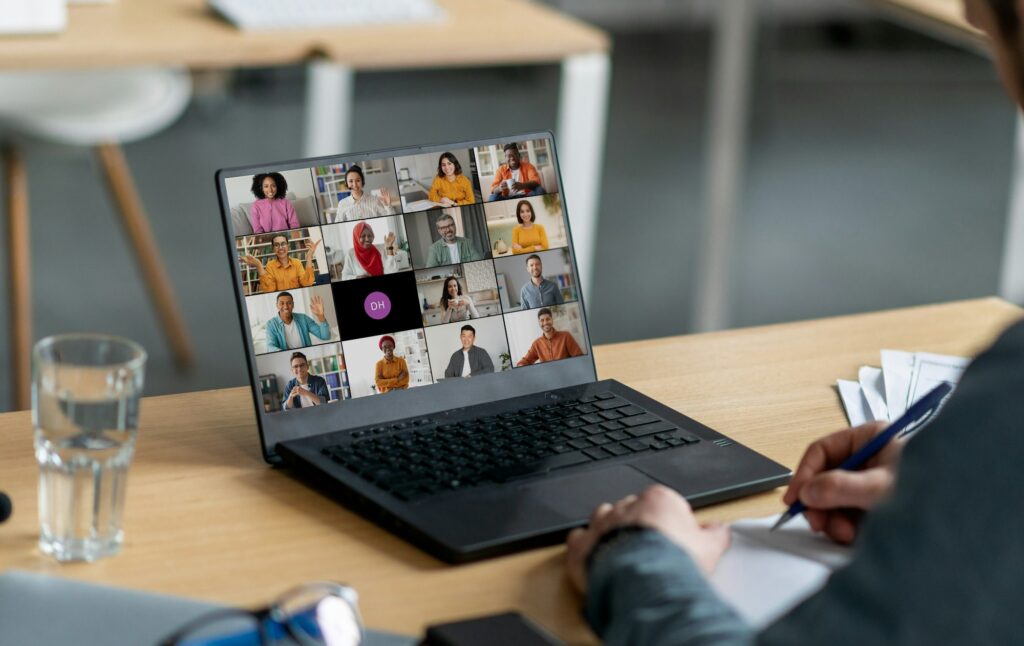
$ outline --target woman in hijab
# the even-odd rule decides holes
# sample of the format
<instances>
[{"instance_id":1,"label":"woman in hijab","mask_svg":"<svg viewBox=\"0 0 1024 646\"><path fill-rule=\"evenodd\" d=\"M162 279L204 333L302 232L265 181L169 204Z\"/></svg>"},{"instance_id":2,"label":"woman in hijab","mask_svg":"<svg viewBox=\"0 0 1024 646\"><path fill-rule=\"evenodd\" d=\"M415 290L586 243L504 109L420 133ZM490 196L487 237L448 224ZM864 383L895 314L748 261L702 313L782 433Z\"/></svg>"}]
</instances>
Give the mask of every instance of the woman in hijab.
<instances>
[{"instance_id":1,"label":"woman in hijab","mask_svg":"<svg viewBox=\"0 0 1024 646\"><path fill-rule=\"evenodd\" d=\"M353 247L346 252L341 279L346 280L393 273L410 267L407 252L399 248L396 234L390 231L385 237L383 250L374 244L375 234L368 222L357 222L352 235Z\"/></svg>"}]
</instances>

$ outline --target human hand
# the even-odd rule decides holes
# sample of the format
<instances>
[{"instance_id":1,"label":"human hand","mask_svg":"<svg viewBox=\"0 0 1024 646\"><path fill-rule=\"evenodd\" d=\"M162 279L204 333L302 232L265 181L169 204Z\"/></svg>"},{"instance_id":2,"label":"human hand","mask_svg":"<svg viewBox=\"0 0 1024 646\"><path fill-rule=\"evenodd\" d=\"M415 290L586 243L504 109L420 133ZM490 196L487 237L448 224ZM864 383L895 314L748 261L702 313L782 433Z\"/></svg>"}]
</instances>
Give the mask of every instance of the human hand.
<instances>
[{"instance_id":1,"label":"human hand","mask_svg":"<svg viewBox=\"0 0 1024 646\"><path fill-rule=\"evenodd\" d=\"M823 532L837 543L848 544L855 539L863 513L871 509L891 492L895 482L897 466L905 440L892 440L859 471L837 470L839 465L889 425L883 422L873 422L834 433L815 441L806 450L783 497L783 504L790 505L799 499L807 508L804 514L813 530Z\"/></svg>"},{"instance_id":2,"label":"human hand","mask_svg":"<svg viewBox=\"0 0 1024 646\"><path fill-rule=\"evenodd\" d=\"M390 193L386 187L382 187L379 191L378 201L385 207L391 207L392 197Z\"/></svg>"},{"instance_id":3,"label":"human hand","mask_svg":"<svg viewBox=\"0 0 1024 646\"><path fill-rule=\"evenodd\" d=\"M241 257L242 262L246 264L257 269L262 269L263 265L261 261L252 255L246 254Z\"/></svg>"},{"instance_id":4,"label":"human hand","mask_svg":"<svg viewBox=\"0 0 1024 646\"><path fill-rule=\"evenodd\" d=\"M289 392L288 399L295 400L299 398L303 389L297 385L292 388L293 389Z\"/></svg>"},{"instance_id":5,"label":"human hand","mask_svg":"<svg viewBox=\"0 0 1024 646\"><path fill-rule=\"evenodd\" d=\"M702 524L697 521L688 502L676 492L662 485L655 485L648 488L638 496L634 495L626 497L614 504L604 503L593 512L588 528L575 528L567 537L567 569L570 580L580 593L586 593L586 570L587 558L601 537L615 528L627 526L639 526L658 531L688 553L705 575L710 574L729 545L730 536L728 527L720 524Z\"/></svg>"},{"instance_id":6,"label":"human hand","mask_svg":"<svg viewBox=\"0 0 1024 646\"><path fill-rule=\"evenodd\" d=\"M519 182L512 182L511 185L511 190L519 192L525 190L525 187L523 183Z\"/></svg>"},{"instance_id":7,"label":"human hand","mask_svg":"<svg viewBox=\"0 0 1024 646\"><path fill-rule=\"evenodd\" d=\"M388 232L385 237L385 248L392 248L394 245L397 238L395 232Z\"/></svg>"},{"instance_id":8,"label":"human hand","mask_svg":"<svg viewBox=\"0 0 1024 646\"><path fill-rule=\"evenodd\" d=\"M440 204L444 207L451 207L456 206L456 202L451 199L446 197L442 197Z\"/></svg>"},{"instance_id":9,"label":"human hand","mask_svg":"<svg viewBox=\"0 0 1024 646\"><path fill-rule=\"evenodd\" d=\"M513 249L519 251L523 249L522 245L520 245L517 243L513 243L512 246Z\"/></svg>"},{"instance_id":10,"label":"human hand","mask_svg":"<svg viewBox=\"0 0 1024 646\"><path fill-rule=\"evenodd\" d=\"M313 296L310 301L310 310L316 318L322 322L326 321L324 310L322 297L318 296Z\"/></svg>"},{"instance_id":11,"label":"human hand","mask_svg":"<svg viewBox=\"0 0 1024 646\"><path fill-rule=\"evenodd\" d=\"M305 245L306 245L307 255L311 258L320 244L322 240L313 240L307 239Z\"/></svg>"}]
</instances>

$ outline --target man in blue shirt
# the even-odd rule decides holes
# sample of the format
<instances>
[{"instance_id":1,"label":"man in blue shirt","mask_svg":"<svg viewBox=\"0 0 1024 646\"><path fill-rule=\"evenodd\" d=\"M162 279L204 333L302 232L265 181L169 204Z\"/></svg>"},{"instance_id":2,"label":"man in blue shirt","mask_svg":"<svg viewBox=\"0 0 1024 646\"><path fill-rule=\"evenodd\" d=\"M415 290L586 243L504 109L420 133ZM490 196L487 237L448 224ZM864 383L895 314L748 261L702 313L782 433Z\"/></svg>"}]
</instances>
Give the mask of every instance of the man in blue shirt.
<instances>
[{"instance_id":1,"label":"man in blue shirt","mask_svg":"<svg viewBox=\"0 0 1024 646\"><path fill-rule=\"evenodd\" d=\"M531 279L521 287L520 296L523 309L531 309L561 304L563 300L559 287L552 281L543 278L543 266L541 258L535 254L531 254L526 261L527 270Z\"/></svg>"},{"instance_id":2,"label":"man in blue shirt","mask_svg":"<svg viewBox=\"0 0 1024 646\"><path fill-rule=\"evenodd\" d=\"M808 447L778 509L801 499L810 526L842 544L856 541L852 562L832 575L825 587L758 634L713 592L706 579L730 543L727 527L699 524L684 498L662 486L595 509L588 528L573 530L568 539L567 569L573 584L586 594L586 617L607 644L872 644L1021 644L1024 629L1019 610L1024 607L1024 518L1013 501L1024 498L1024 435L1020 431L1024 413L1024 323L1013 325L967 369L955 393L927 430L906 444L893 442L862 472L837 471L833 469L882 429L879 423L833 433ZM965 0L968 20L991 37L1002 81L1018 104L1024 104L1024 0Z\"/></svg>"},{"instance_id":3,"label":"man in blue shirt","mask_svg":"<svg viewBox=\"0 0 1024 646\"><path fill-rule=\"evenodd\" d=\"M324 378L309 373L309 365L306 356L300 352L294 352L291 357L290 366L295 377L287 382L285 389L285 396L282 402L282 410L306 407L311 407L326 404L330 398L327 382Z\"/></svg>"},{"instance_id":4,"label":"man in blue shirt","mask_svg":"<svg viewBox=\"0 0 1024 646\"><path fill-rule=\"evenodd\" d=\"M286 291L278 294L276 301L277 309L279 314L267 323L266 331L268 350L272 352L305 347L312 345L311 334L326 342L331 339L331 331L324 312L323 302L320 296L313 296L310 300L310 310L316 319L301 313L293 313L294 300L292 295Z\"/></svg>"}]
</instances>

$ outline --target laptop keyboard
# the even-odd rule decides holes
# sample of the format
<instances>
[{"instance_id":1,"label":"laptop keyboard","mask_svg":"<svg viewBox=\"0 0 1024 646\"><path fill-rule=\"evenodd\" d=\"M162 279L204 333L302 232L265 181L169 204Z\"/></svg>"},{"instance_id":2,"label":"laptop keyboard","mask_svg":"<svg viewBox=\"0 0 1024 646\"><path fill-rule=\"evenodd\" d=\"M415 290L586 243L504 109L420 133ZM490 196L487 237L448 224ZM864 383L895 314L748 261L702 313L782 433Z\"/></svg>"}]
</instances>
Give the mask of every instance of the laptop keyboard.
<instances>
[{"instance_id":1,"label":"laptop keyboard","mask_svg":"<svg viewBox=\"0 0 1024 646\"><path fill-rule=\"evenodd\" d=\"M322 453L352 472L403 500L413 501L448 491L502 482L545 473L554 470L647 451L659 451L700 442L698 437L610 392L453 423L442 423L426 418L355 431L349 435L349 441L323 448Z\"/></svg>"}]
</instances>

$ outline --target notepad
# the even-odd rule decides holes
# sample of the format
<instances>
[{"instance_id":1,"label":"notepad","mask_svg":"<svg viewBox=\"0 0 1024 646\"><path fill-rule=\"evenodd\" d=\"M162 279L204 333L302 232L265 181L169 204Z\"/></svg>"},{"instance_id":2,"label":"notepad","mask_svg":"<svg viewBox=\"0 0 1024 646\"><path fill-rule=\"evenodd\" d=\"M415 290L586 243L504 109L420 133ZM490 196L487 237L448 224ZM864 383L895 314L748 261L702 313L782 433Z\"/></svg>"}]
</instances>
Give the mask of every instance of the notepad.
<instances>
[{"instance_id":1,"label":"notepad","mask_svg":"<svg viewBox=\"0 0 1024 646\"><path fill-rule=\"evenodd\" d=\"M827 538L812 531L803 516L796 517L783 527L773 532L768 531L778 517L772 516L767 518L742 520L732 524L732 543L710 578L711 585L723 600L730 605L749 623L757 629L770 624L823 586L832 572L848 562L852 552L851 548L835 544Z\"/></svg>"}]
</instances>

